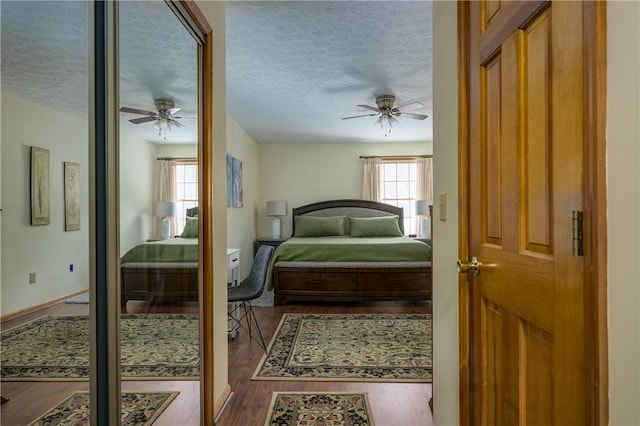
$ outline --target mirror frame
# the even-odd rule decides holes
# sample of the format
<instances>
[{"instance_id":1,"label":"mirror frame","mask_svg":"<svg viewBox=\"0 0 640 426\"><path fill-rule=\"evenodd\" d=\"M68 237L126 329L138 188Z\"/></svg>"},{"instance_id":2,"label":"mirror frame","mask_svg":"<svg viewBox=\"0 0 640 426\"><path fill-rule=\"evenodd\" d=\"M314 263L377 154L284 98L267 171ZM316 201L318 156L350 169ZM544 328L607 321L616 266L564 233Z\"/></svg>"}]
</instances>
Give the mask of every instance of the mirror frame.
<instances>
[{"instance_id":1,"label":"mirror frame","mask_svg":"<svg viewBox=\"0 0 640 426\"><path fill-rule=\"evenodd\" d=\"M214 378L214 361L215 355L213 338L214 334L214 279L213 262L203 261L213 258L213 230L213 100L213 67L212 54L213 36L211 27L195 2L188 0L166 0L168 4L191 33L198 44L198 69L199 139L198 143L199 203L199 256L200 342L201 365L200 380L200 410L201 424L213 425L216 417Z\"/></svg>"},{"instance_id":2,"label":"mirror frame","mask_svg":"<svg viewBox=\"0 0 640 426\"><path fill-rule=\"evenodd\" d=\"M89 70L90 121L89 125L90 161L90 195L91 284L90 319L90 412L91 424L121 425L119 338L120 291L118 247L118 223L118 166L117 162L118 140L117 47L118 22L117 2L92 1L89 13L90 24L89 41L90 45ZM201 362L200 381L200 424L214 424L215 419L213 319L213 262L204 262L203 259L213 259L213 95L212 28L193 0L164 0L194 38L198 48L198 138L200 227L199 257L200 353Z\"/></svg>"}]
</instances>

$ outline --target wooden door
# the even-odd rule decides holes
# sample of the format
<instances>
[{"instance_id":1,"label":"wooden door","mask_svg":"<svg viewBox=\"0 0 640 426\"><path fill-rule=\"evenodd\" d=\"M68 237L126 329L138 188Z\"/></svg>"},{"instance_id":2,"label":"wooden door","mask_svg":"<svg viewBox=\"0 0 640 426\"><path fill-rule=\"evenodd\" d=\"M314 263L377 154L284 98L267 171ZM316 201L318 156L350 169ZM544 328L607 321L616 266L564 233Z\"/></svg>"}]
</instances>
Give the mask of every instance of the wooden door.
<instances>
[{"instance_id":1,"label":"wooden door","mask_svg":"<svg viewBox=\"0 0 640 426\"><path fill-rule=\"evenodd\" d=\"M462 217L464 239L468 240L468 254L483 264L477 277L468 274L461 306L468 322L462 324L461 347L462 372L468 375L468 399L462 401L462 410L468 413L471 424L494 425L585 425L591 416L588 405L593 399L589 375L591 355L589 302L585 287L585 258L573 252L572 211L584 211L585 193L585 139L588 99L585 66L589 29L584 26L583 4L579 2L474 1L461 5L469 56L462 56L462 66L466 68L467 109L461 115L467 127L468 171L461 172L468 187L462 187L462 195L466 197L468 217Z\"/></svg>"}]
</instances>

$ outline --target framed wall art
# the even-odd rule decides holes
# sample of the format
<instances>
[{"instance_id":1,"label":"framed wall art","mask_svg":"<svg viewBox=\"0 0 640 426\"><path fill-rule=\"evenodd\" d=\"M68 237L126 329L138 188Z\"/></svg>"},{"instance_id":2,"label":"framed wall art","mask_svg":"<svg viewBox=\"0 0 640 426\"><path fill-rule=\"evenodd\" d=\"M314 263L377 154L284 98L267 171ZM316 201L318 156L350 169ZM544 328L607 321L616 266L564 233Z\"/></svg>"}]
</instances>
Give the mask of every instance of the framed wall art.
<instances>
[{"instance_id":1,"label":"framed wall art","mask_svg":"<svg viewBox=\"0 0 640 426\"><path fill-rule=\"evenodd\" d=\"M75 231L80 229L80 204L79 181L79 164L70 162L64 162L64 191L65 213L65 231Z\"/></svg>"},{"instance_id":2,"label":"framed wall art","mask_svg":"<svg viewBox=\"0 0 640 426\"><path fill-rule=\"evenodd\" d=\"M31 146L31 177L30 193L31 201L31 225L48 225L50 222L50 196L49 173L49 159L50 157L49 150Z\"/></svg>"},{"instance_id":3,"label":"framed wall art","mask_svg":"<svg viewBox=\"0 0 640 426\"><path fill-rule=\"evenodd\" d=\"M243 207L243 202L242 161L228 154L226 155L226 181L227 203L227 207Z\"/></svg>"}]
</instances>

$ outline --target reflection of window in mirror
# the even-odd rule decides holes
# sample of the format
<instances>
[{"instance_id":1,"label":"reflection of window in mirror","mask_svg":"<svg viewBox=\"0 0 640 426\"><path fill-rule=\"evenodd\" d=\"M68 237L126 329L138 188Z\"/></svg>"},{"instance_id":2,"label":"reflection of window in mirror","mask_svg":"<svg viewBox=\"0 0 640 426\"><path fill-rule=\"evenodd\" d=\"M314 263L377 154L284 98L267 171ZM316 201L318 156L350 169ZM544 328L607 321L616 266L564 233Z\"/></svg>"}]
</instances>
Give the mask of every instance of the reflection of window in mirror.
<instances>
[{"instance_id":1,"label":"reflection of window in mirror","mask_svg":"<svg viewBox=\"0 0 640 426\"><path fill-rule=\"evenodd\" d=\"M187 209L198 206L198 166L196 160L183 160L176 163L176 192L177 214L176 219L177 235L181 234L184 228Z\"/></svg>"}]
</instances>

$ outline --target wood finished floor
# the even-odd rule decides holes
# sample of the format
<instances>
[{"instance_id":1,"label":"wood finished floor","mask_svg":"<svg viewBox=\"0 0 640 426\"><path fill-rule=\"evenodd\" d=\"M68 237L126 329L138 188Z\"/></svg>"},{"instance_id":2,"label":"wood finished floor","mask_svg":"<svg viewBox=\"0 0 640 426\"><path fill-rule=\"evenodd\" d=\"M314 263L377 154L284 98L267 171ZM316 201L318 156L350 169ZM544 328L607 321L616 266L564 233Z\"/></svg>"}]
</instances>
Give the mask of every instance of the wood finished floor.
<instances>
[{"instance_id":1,"label":"wood finished floor","mask_svg":"<svg viewBox=\"0 0 640 426\"><path fill-rule=\"evenodd\" d=\"M428 402L431 396L431 384L397 383L284 381L252 381L251 377L264 353L261 347L250 339L241 331L235 339L229 339L229 382L233 395L215 424L219 426L260 426L264 424L272 391L310 391L325 392L342 391L367 392L376 426L428 426L433 424ZM0 424L16 426L27 425L76 390L88 390L89 382L16 382L1 381L1 395L10 399L2 406ZM271 308L254 308L266 341L270 341L284 313L431 313L430 303L404 303L382 302L367 304L310 304L288 305ZM199 383L195 381L122 381L122 391L178 390L180 394L155 422L155 426L199 426ZM61 303L31 314L2 323L3 330L46 315L87 314L88 305ZM149 311L156 312L195 312L194 306L155 306ZM403 338L400 332L397 338Z\"/></svg>"}]
</instances>

